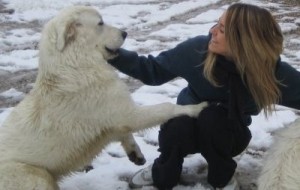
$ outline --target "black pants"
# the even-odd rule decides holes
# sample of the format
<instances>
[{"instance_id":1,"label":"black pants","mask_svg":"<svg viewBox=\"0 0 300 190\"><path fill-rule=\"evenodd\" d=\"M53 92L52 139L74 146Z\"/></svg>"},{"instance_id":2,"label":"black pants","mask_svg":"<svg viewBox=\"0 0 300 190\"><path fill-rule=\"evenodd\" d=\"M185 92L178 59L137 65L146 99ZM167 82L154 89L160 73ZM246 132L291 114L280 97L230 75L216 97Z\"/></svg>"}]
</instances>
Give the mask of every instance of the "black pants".
<instances>
[{"instance_id":1,"label":"black pants","mask_svg":"<svg viewBox=\"0 0 300 190\"><path fill-rule=\"evenodd\" d=\"M226 109L220 106L212 105L202 111L197 119L186 116L181 116L170 120L166 123L162 125L159 134L159 150L161 153L159 157L155 160L152 169L152 176L154 181L154 185L161 190L166 189L170 189L175 186L178 182L181 174L184 157L189 154L197 153L201 153L208 163L208 172L207 181L214 187L223 187L229 182L233 175L237 166L236 162L232 158L242 152L249 144L251 137L251 133L247 126L243 126L237 121L228 120L228 114Z\"/></svg>"}]
</instances>

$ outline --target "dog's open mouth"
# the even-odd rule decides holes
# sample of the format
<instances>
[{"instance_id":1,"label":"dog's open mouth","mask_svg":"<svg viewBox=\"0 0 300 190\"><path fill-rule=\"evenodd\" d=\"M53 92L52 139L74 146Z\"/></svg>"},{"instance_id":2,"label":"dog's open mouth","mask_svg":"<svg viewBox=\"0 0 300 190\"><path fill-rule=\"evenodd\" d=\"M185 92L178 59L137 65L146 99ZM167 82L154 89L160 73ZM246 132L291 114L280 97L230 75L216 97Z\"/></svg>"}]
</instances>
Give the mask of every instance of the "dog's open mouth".
<instances>
[{"instance_id":1,"label":"dog's open mouth","mask_svg":"<svg viewBox=\"0 0 300 190\"><path fill-rule=\"evenodd\" d=\"M119 47L118 49L113 49L106 47L105 46L106 51L111 54L113 55L117 55L119 51Z\"/></svg>"}]
</instances>

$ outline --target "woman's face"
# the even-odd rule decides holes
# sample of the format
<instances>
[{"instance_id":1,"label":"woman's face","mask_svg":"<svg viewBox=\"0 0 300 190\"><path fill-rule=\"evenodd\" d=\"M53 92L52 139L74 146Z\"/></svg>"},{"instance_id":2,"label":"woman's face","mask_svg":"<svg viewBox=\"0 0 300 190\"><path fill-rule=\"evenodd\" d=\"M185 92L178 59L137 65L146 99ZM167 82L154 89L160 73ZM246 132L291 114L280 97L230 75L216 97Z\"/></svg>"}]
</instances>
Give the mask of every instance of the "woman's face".
<instances>
[{"instance_id":1,"label":"woman's face","mask_svg":"<svg viewBox=\"0 0 300 190\"><path fill-rule=\"evenodd\" d=\"M226 13L225 11L219 19L218 23L212 28L210 30L212 37L209 44L208 48L211 52L222 55L226 57L228 57L228 51L227 44L225 38L225 25Z\"/></svg>"}]
</instances>

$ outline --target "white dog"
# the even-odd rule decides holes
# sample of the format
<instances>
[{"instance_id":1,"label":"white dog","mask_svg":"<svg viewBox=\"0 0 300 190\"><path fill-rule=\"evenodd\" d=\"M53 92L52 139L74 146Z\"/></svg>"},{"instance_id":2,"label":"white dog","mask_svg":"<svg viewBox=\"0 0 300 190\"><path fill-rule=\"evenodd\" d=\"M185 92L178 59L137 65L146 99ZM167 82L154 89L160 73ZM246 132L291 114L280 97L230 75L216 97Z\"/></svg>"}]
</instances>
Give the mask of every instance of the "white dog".
<instances>
[{"instance_id":1,"label":"white dog","mask_svg":"<svg viewBox=\"0 0 300 190\"><path fill-rule=\"evenodd\" d=\"M297 119L292 125L286 128L279 131L275 134L275 143L272 145L264 164L263 168L258 180L258 190L300 190L300 119Z\"/></svg>"},{"instance_id":2,"label":"white dog","mask_svg":"<svg viewBox=\"0 0 300 190\"><path fill-rule=\"evenodd\" d=\"M142 164L144 157L134 139L130 133L139 130L151 127L167 121L168 119L185 114L195 118L206 105L205 104L183 106L166 103L150 106L137 106L132 99L126 85L120 80L112 67L106 63L107 59L116 56L117 51L123 43L127 33L116 28L106 25L97 11L90 7L76 6L64 10L46 24L43 31L40 46L39 72L34 87L30 93L12 112L0 129L0 190L55 190L59 189L57 182L61 177L91 162L94 157L112 140L121 140L123 146L130 159L137 164Z\"/></svg>"}]
</instances>

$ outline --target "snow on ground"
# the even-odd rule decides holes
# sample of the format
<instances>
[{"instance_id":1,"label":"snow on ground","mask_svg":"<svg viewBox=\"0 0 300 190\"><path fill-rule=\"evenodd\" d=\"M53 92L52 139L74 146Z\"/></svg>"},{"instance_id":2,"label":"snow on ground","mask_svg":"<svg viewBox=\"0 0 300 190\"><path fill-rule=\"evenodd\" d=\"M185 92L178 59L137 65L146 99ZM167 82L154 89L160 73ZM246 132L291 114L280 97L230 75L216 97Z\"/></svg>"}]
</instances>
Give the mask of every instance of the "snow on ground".
<instances>
[{"instance_id":1,"label":"snow on ground","mask_svg":"<svg viewBox=\"0 0 300 190\"><path fill-rule=\"evenodd\" d=\"M106 22L121 28L129 32L129 37L123 47L144 54L156 54L161 51L172 47L184 40L200 34L207 34L210 27L214 25L222 13L228 6L227 1L215 0L191 0L175 1L145 0L67 0L63 1L57 0L5 0L6 7L16 10L12 15L0 14L0 23L24 24L36 22L36 27L27 27L9 30L0 30L0 70L15 73L21 70L30 70L38 68L38 51L34 44L38 43L40 36L41 26L56 14L61 9L68 6L77 4L84 5L90 5L99 10ZM121 190L128 189L127 179L135 172L146 166L136 166L128 160L119 143L112 143L103 150L92 163L95 169L87 173L79 172L73 174L62 180L60 185L63 190L112 190L116 189ZM253 137L246 153L237 159L239 164L237 171L241 175L250 175L252 169L261 167L261 156L272 142L272 132L280 128L286 127L298 117L293 110L278 105L278 111L267 119L261 114L253 117L253 122L250 127ZM167 102L176 103L176 96L181 89L187 85L183 79L178 79L163 85L155 87L143 85L131 94L137 104L146 105ZM146 167L158 156L157 145L158 126L151 129L135 133L135 137L147 159ZM199 176L200 170L206 167L206 162L200 154L187 156L184 167L188 174ZM277 11L273 14L284 14L288 11L280 4L263 1L241 0L241 2L251 3L269 8L275 7ZM6 91L0 91L0 96L12 99L21 100L25 94L13 88ZM300 50L287 49L282 57L286 61L293 63L300 59ZM279 22L283 31L291 31L297 29L300 22L298 18L295 22L285 22L283 18ZM181 190L205 189L205 183L200 181L194 185L178 185L175 190ZM11 111L14 107L1 107L0 112L0 125ZM255 189L255 174L254 179L249 182L241 181L244 189ZM294 37L290 42L299 45L300 41ZM289 11L293 12L300 9L290 7ZM122 78L129 78L119 73Z\"/></svg>"}]
</instances>

